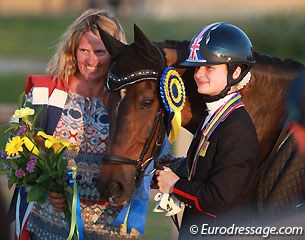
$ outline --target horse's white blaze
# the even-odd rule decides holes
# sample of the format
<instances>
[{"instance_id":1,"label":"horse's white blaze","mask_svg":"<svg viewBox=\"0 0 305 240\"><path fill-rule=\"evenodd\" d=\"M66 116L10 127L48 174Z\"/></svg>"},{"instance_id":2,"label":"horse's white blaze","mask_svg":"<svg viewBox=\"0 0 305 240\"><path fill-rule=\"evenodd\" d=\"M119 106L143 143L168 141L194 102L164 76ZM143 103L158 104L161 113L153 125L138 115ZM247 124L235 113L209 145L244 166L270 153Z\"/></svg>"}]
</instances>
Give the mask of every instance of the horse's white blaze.
<instances>
[{"instance_id":1,"label":"horse's white blaze","mask_svg":"<svg viewBox=\"0 0 305 240\"><path fill-rule=\"evenodd\" d=\"M127 91L126 88L122 88L121 90L120 88L120 94L121 98L117 105L116 110L115 108L116 115L117 115L119 107L125 96Z\"/></svg>"},{"instance_id":2,"label":"horse's white blaze","mask_svg":"<svg viewBox=\"0 0 305 240\"><path fill-rule=\"evenodd\" d=\"M120 92L121 100L125 97L127 89L126 91L126 88L122 88L121 90L120 88Z\"/></svg>"}]
</instances>

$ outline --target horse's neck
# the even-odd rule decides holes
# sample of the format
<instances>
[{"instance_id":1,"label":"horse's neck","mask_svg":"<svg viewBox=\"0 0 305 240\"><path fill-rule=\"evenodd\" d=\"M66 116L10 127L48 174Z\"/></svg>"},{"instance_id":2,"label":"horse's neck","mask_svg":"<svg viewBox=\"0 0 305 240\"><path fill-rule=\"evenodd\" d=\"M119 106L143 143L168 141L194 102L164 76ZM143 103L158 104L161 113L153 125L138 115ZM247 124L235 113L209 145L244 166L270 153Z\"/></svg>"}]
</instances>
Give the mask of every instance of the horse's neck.
<instances>
[{"instance_id":1,"label":"horse's neck","mask_svg":"<svg viewBox=\"0 0 305 240\"><path fill-rule=\"evenodd\" d=\"M249 85L242 93L245 106L253 121L256 128L261 148L261 150L258 162L267 157L275 143L282 129L285 122L285 111L283 99L285 95L286 90L301 68L302 64L288 60L282 61L277 58L272 58L267 56L255 55L257 63L253 67L251 71L252 73L252 78Z\"/></svg>"}]
</instances>

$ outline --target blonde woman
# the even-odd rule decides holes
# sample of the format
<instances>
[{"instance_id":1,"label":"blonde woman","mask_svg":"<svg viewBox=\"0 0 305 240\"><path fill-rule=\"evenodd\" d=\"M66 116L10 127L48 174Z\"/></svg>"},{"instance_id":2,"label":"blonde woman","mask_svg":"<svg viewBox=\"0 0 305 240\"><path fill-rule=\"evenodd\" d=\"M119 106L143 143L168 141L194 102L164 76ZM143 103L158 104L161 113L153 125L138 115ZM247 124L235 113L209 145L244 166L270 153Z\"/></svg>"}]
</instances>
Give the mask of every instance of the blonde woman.
<instances>
[{"instance_id":1,"label":"blonde woman","mask_svg":"<svg viewBox=\"0 0 305 240\"><path fill-rule=\"evenodd\" d=\"M28 101L32 102L35 107L42 107L43 111L39 120L39 126L43 128L47 134L52 134L79 146L80 150L77 155L72 157L78 168L76 179L81 202L81 210L83 226L89 239L113 239L136 238L138 236L130 236L121 231L120 226L114 226L113 223L122 207L114 207L100 201L95 178L101 164L101 156L105 149L109 130L108 115L103 102L103 89L108 70L112 63L112 59L98 33L97 25L122 42L126 43L125 34L118 20L108 12L103 10L90 9L86 11L69 26L58 45L57 51L48 64L47 69L47 75L42 76L32 75L27 78L25 93ZM70 223L66 221L62 210L66 205L66 199L54 192L49 192L47 202L42 205L35 203L31 208L27 224L17 232L17 236L26 236L31 239L66 239L69 233Z\"/></svg>"}]
</instances>

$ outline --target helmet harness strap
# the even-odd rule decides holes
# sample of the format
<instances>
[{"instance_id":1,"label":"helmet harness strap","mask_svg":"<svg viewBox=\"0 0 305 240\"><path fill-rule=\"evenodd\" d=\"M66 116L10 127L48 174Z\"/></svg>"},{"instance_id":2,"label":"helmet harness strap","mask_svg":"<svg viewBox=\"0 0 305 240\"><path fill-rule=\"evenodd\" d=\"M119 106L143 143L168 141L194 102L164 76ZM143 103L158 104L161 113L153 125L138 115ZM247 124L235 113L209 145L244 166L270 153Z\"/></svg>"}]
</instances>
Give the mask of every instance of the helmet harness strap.
<instances>
[{"instance_id":1,"label":"helmet harness strap","mask_svg":"<svg viewBox=\"0 0 305 240\"><path fill-rule=\"evenodd\" d=\"M213 96L205 95L207 94L202 94L204 101L209 102L213 102L225 97L230 90L232 86L233 86L240 82L246 75L249 71L251 67L252 66L247 64L244 70L242 71L237 79L233 79L232 77L234 72L239 65L240 64L232 63L228 63L227 65L228 67L227 84L225 88L218 94Z\"/></svg>"}]
</instances>

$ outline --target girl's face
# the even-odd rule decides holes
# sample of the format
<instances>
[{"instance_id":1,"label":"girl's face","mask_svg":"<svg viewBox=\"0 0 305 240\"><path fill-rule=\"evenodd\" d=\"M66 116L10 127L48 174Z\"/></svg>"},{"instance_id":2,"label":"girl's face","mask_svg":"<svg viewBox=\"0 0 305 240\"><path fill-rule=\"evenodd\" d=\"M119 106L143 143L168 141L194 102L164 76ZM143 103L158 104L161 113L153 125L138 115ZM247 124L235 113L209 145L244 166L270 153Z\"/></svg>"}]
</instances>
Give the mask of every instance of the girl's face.
<instances>
[{"instance_id":1,"label":"girl's face","mask_svg":"<svg viewBox=\"0 0 305 240\"><path fill-rule=\"evenodd\" d=\"M197 91L202 94L205 94L210 96L214 96L218 94L226 87L227 83L227 76L228 72L227 65L225 64L218 64L220 65L202 66L198 67L195 69L194 76L197 86Z\"/></svg>"},{"instance_id":2,"label":"girl's face","mask_svg":"<svg viewBox=\"0 0 305 240\"><path fill-rule=\"evenodd\" d=\"M77 61L78 71L82 80L87 81L102 81L106 79L107 73L111 63L112 58L106 49L102 40L91 32L85 32L80 38L76 51L76 57Z\"/></svg>"}]
</instances>

